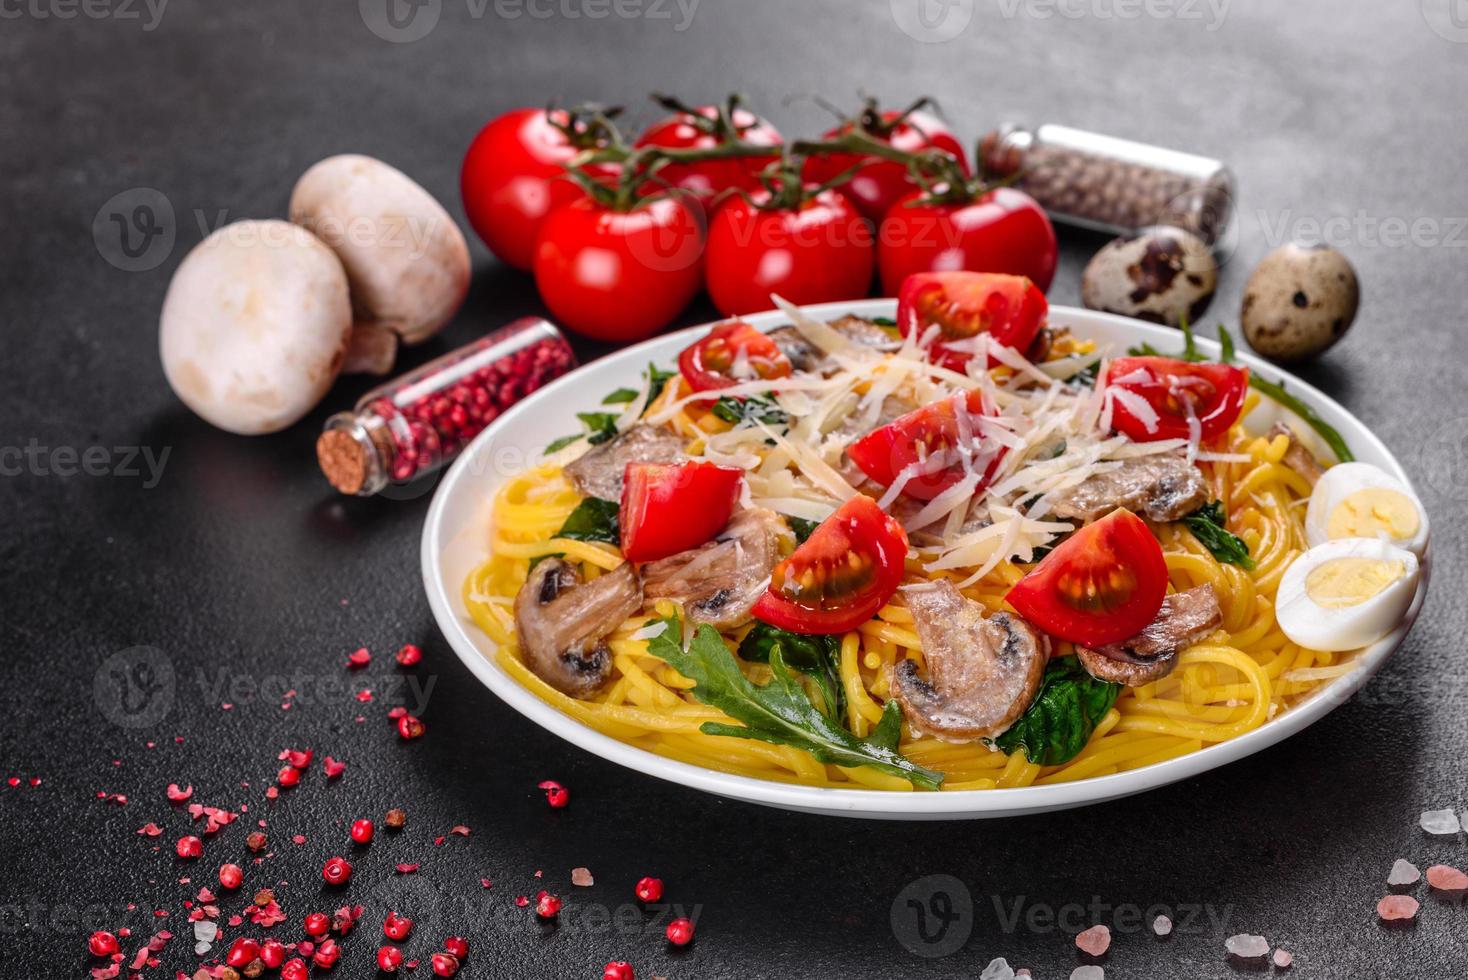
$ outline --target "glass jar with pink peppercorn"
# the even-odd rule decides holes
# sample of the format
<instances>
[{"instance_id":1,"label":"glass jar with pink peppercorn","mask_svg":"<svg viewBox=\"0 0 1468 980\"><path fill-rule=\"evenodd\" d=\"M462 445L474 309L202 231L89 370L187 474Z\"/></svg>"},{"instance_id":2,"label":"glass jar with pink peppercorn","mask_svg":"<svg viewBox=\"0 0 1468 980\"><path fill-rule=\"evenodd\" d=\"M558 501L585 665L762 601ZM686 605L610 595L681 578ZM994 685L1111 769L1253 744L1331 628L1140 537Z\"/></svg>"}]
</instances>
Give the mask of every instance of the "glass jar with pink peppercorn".
<instances>
[{"instance_id":1,"label":"glass jar with pink peppercorn","mask_svg":"<svg viewBox=\"0 0 1468 980\"><path fill-rule=\"evenodd\" d=\"M318 462L331 484L342 493L368 497L391 485L407 483L452 461L474 437L514 403L573 368L577 364L569 343L554 325L541 318L524 318L376 388L364 395L353 410L330 416L317 443Z\"/></svg>"}]
</instances>

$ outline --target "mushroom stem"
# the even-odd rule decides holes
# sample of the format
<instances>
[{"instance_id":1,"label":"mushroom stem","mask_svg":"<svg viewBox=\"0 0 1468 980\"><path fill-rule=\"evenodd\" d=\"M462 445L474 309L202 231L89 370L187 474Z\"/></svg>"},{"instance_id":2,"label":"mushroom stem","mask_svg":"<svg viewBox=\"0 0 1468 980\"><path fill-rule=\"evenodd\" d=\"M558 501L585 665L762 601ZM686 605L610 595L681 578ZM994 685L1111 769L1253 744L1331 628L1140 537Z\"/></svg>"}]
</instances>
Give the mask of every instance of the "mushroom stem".
<instances>
[{"instance_id":1,"label":"mushroom stem","mask_svg":"<svg viewBox=\"0 0 1468 980\"><path fill-rule=\"evenodd\" d=\"M395 362L399 345L399 336L391 326L378 322L358 322L353 325L341 369L344 374L367 374L375 376L383 376L390 372Z\"/></svg>"}]
</instances>

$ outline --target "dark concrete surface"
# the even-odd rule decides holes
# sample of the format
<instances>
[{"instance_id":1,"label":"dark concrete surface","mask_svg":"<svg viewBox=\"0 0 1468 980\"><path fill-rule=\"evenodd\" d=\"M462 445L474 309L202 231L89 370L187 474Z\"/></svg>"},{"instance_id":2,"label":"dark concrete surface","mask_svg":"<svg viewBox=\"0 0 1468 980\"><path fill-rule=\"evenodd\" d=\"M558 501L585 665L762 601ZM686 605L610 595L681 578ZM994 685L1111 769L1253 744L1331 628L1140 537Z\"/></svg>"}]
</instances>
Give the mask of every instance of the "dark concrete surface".
<instances>
[{"instance_id":1,"label":"dark concrete surface","mask_svg":"<svg viewBox=\"0 0 1468 980\"><path fill-rule=\"evenodd\" d=\"M273 883L291 920L274 931L295 939L305 912L343 904L318 878L352 818L406 806L410 829L363 852L346 898L368 908L336 975L366 978L388 906L419 920L409 951L424 958L451 932L470 937L468 976L596 977L607 959L631 959L640 977L973 976L995 955L1054 979L1079 965L1070 934L1098 920L1116 929L1107 977L1230 977L1223 938L1254 931L1295 952L1297 977L1461 977L1468 973L1466 910L1426 897L1416 929L1385 930L1373 913L1392 860L1468 862L1463 839L1426 838L1415 825L1423 808L1467 807L1462 504L1468 500L1465 288L1468 260L1467 12L1440 0L1378 2L954 0L915 22L911 0L600 5L592 0L426 0L394 42L376 0L244 3L0 0L0 431L8 468L0 482L0 778L0 862L0 975L29 978L82 976L87 928L130 926L129 954L160 922L178 935L148 977L196 969L183 904L225 859L245 863L244 832L265 818L276 855L248 873L247 889ZM931 92L968 140L1003 117L1064 122L1225 157L1241 177L1238 230L1212 314L1234 325L1243 278L1270 246L1320 227L1357 265L1365 293L1359 321L1343 344L1303 372L1371 425L1411 471L1435 522L1433 593L1411 638L1365 693L1288 743L1198 779L1118 803L1045 816L987 822L897 825L798 816L720 800L619 770L528 724L473 681L438 636L419 585L417 541L428 499L339 501L320 480L310 450L322 417L354 400L363 383L341 383L307 421L278 436L246 440L211 429L174 400L157 362L157 314L171 271L204 231L227 219L281 215L293 179L316 158L348 150L381 156L416 177L462 219L455 178L468 138L497 111L554 98L628 104L635 123L653 117L642 96L656 87L705 101L740 88L789 135L827 123L807 93L851 104L860 88L897 103ZM410 364L541 306L527 277L501 269L476 241L474 289L460 317ZM191 822L163 797L172 781L194 785L196 802L250 810L186 867L170 847ZM673 901L699 913L696 945L670 953L653 918L619 910L642 874L660 874ZM124 259L110 220L150 194L172 207L172 246ZM346 775L327 786L319 770L273 805L261 795L290 744L346 760ZM1052 302L1075 302L1081 265L1102 239L1067 232ZM937 946L919 937L908 897L940 912L942 890L961 917ZM544 887L566 896L572 914L545 930L512 900ZM389 705L424 699L427 737L402 745L383 719ZM407 640L426 648L419 690L394 681L388 654ZM1165 943L1138 927L1139 909L1169 909L1180 929ZM118 700L114 670L152 666L155 685ZM572 806L552 812L534 786L551 776L572 788ZM365 643L377 656L365 675L346 677L344 655ZM94 473L67 473L69 455L93 448ZM366 681L378 700L359 705L344 686ZM595 887L572 889L569 870L592 868ZM156 841L134 833L149 820L165 828ZM417 875L394 875L397 861L422 862ZM456 823L473 832L433 846Z\"/></svg>"}]
</instances>

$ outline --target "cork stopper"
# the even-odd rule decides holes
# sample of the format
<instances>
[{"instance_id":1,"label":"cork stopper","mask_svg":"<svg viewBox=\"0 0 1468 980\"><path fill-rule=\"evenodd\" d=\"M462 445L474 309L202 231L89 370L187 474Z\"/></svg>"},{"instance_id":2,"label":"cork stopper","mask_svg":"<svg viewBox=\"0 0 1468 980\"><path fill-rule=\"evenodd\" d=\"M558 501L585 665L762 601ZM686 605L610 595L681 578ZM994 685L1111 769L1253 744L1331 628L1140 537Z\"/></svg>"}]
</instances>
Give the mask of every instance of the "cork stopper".
<instances>
[{"instance_id":1,"label":"cork stopper","mask_svg":"<svg viewBox=\"0 0 1468 980\"><path fill-rule=\"evenodd\" d=\"M316 449L319 466L333 487L343 494L352 495L359 494L367 483L370 465L370 454L372 450L354 435L349 429L339 428L325 430L317 439Z\"/></svg>"}]
</instances>

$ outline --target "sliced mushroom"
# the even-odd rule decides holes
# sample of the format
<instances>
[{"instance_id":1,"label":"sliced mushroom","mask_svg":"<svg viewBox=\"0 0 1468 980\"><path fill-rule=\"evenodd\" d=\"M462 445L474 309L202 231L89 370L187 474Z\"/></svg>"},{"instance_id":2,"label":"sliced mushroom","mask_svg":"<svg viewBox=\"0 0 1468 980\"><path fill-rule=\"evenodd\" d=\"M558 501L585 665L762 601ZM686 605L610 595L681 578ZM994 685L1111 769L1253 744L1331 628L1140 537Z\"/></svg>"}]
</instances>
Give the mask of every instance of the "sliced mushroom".
<instances>
[{"instance_id":1,"label":"sliced mushroom","mask_svg":"<svg viewBox=\"0 0 1468 980\"><path fill-rule=\"evenodd\" d=\"M1129 640L1094 649L1077 646L1076 652L1082 664L1091 675L1101 680L1136 687L1162 679L1173 670L1179 653L1218 629L1222 622L1222 613L1216 592L1210 583L1186 591L1166 596L1156 618L1139 634Z\"/></svg>"},{"instance_id":2,"label":"sliced mushroom","mask_svg":"<svg viewBox=\"0 0 1468 980\"><path fill-rule=\"evenodd\" d=\"M914 661L899 662L894 672L893 691L909 724L920 732L946 740L962 742L998 736L1025 712L1039 689L1048 653L1041 637L1025 620L1004 611L985 618L982 605L963 596L951 582L944 580L934 584L903 589L903 597L914 618L929 676L927 680L920 678Z\"/></svg>"},{"instance_id":3,"label":"sliced mushroom","mask_svg":"<svg viewBox=\"0 0 1468 980\"><path fill-rule=\"evenodd\" d=\"M645 600L648 604L665 597L683 605L685 618L692 624L706 623L721 631L733 630L750 622L752 606L766 589L774 567L782 555L782 544L793 544L795 536L781 516L765 508L750 508L737 513L715 542L641 566Z\"/></svg>"},{"instance_id":4,"label":"sliced mushroom","mask_svg":"<svg viewBox=\"0 0 1468 980\"><path fill-rule=\"evenodd\" d=\"M579 492L587 496L616 501L620 499L626 465L633 462L674 463L686 458L684 439L669 428L640 424L632 427L606 443L592 449L565 467L565 473Z\"/></svg>"},{"instance_id":5,"label":"sliced mushroom","mask_svg":"<svg viewBox=\"0 0 1468 980\"><path fill-rule=\"evenodd\" d=\"M830 364L825 353L808 340L798 329L792 326L783 326L768 332L769 339L773 340L798 372L820 373ZM852 315L847 315L831 322L829 326L854 344L873 348L894 349L898 346L893 336L873 321Z\"/></svg>"},{"instance_id":6,"label":"sliced mushroom","mask_svg":"<svg viewBox=\"0 0 1468 980\"><path fill-rule=\"evenodd\" d=\"M1057 495L1052 502L1051 512L1058 517L1090 523L1121 507L1141 514L1156 523L1178 520L1207 502L1208 488L1200 470L1188 462L1182 450L1126 459L1118 468L1094 474L1076 486Z\"/></svg>"},{"instance_id":7,"label":"sliced mushroom","mask_svg":"<svg viewBox=\"0 0 1468 980\"><path fill-rule=\"evenodd\" d=\"M642 607L642 589L633 565L628 562L590 582L584 582L576 568L560 558L548 558L535 565L515 601L515 619L522 654L528 666L552 687L573 697L587 698L605 684L611 674L611 653L603 639Z\"/></svg>"},{"instance_id":8,"label":"sliced mushroom","mask_svg":"<svg viewBox=\"0 0 1468 980\"><path fill-rule=\"evenodd\" d=\"M1289 445L1285 452L1283 459L1284 464L1298 473L1313 486L1320 478L1324 472L1315 456L1300 440L1291 427L1285 423L1276 421L1267 433L1271 439L1283 434L1289 438Z\"/></svg>"}]
</instances>

